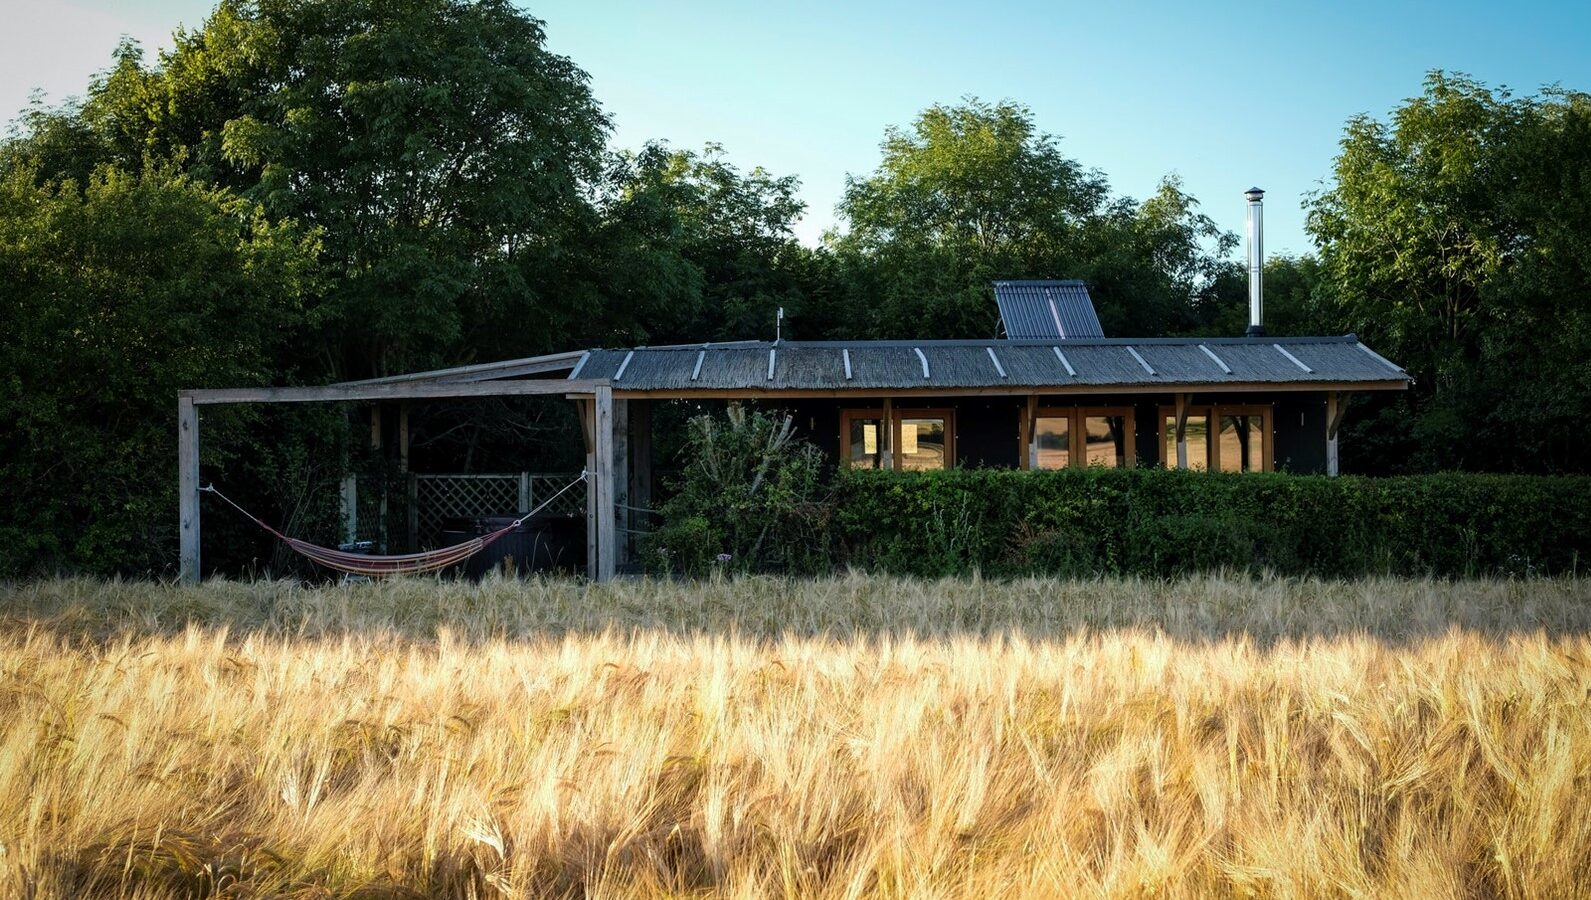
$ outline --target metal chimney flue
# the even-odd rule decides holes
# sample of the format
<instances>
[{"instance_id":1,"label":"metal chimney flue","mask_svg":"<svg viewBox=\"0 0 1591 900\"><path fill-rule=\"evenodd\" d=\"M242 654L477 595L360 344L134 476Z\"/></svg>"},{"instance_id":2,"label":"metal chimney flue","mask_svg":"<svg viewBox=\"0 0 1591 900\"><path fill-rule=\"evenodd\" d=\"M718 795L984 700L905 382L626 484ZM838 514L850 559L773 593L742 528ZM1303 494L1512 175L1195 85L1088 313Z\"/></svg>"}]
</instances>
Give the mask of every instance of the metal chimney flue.
<instances>
[{"instance_id":1,"label":"metal chimney flue","mask_svg":"<svg viewBox=\"0 0 1591 900\"><path fill-rule=\"evenodd\" d=\"M1256 187L1248 190L1245 194L1247 201L1247 235L1250 318L1247 335L1251 337L1261 337L1265 335L1262 316L1264 251L1263 246L1263 215L1262 202L1264 191Z\"/></svg>"}]
</instances>

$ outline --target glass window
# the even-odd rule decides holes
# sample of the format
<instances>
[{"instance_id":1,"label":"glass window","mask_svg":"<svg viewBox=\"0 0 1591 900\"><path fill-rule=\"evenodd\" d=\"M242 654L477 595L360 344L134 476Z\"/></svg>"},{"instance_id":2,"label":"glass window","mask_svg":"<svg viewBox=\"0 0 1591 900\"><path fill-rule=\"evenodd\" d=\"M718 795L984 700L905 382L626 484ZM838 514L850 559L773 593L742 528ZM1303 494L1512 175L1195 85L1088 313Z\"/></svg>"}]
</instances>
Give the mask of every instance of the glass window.
<instances>
[{"instance_id":1,"label":"glass window","mask_svg":"<svg viewBox=\"0 0 1591 900\"><path fill-rule=\"evenodd\" d=\"M1041 416L1036 419L1035 439L1030 449L1030 467L1038 469L1064 468L1070 466L1070 417L1055 417Z\"/></svg>"},{"instance_id":2,"label":"glass window","mask_svg":"<svg viewBox=\"0 0 1591 900\"><path fill-rule=\"evenodd\" d=\"M1129 452L1126 421L1124 416L1113 415L1109 416L1084 416L1085 465L1115 468L1126 467Z\"/></svg>"},{"instance_id":3,"label":"glass window","mask_svg":"<svg viewBox=\"0 0 1591 900\"><path fill-rule=\"evenodd\" d=\"M882 452L881 419L870 419L858 417L849 417L848 444L846 458L850 466L860 468L879 468L882 463Z\"/></svg>"},{"instance_id":4,"label":"glass window","mask_svg":"<svg viewBox=\"0 0 1591 900\"><path fill-rule=\"evenodd\" d=\"M1208 431L1209 416L1205 414L1187 416L1184 435L1187 449L1187 468L1194 470L1204 470L1208 469L1209 451ZM1166 468L1176 468L1178 464L1176 433L1176 419L1173 415L1166 417L1164 430L1166 435L1164 460Z\"/></svg>"},{"instance_id":5,"label":"glass window","mask_svg":"<svg viewBox=\"0 0 1591 900\"><path fill-rule=\"evenodd\" d=\"M1240 415L1221 415L1220 420L1220 430L1218 453L1221 470L1237 472L1264 471L1264 440L1263 415Z\"/></svg>"},{"instance_id":6,"label":"glass window","mask_svg":"<svg viewBox=\"0 0 1591 900\"><path fill-rule=\"evenodd\" d=\"M899 419L899 468L910 470L942 469L946 467L946 420L941 417L910 417L902 415Z\"/></svg>"}]
</instances>

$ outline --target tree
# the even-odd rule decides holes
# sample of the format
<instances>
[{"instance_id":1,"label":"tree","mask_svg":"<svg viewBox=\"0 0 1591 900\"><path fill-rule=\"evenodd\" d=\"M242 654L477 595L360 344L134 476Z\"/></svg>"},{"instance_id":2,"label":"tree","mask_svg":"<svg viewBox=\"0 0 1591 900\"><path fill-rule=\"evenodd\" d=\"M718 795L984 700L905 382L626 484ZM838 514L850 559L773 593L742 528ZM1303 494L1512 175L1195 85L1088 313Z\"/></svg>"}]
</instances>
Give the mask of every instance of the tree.
<instances>
[{"instance_id":1,"label":"tree","mask_svg":"<svg viewBox=\"0 0 1591 900\"><path fill-rule=\"evenodd\" d=\"M583 71L546 49L541 24L503 0L344 0L223 0L201 30L177 35L176 47L149 70L134 47L125 47L80 108L32 118L30 142L12 152L46 178L80 175L86 164L75 153L137 172L147 156L176 164L197 180L224 186L261 205L268 216L322 229L327 288L307 312L321 339L304 350L314 370L334 378L390 373L456 360L464 337L483 342L482 353L550 350L559 335L542 328L521 330L512 349L501 347L504 322L546 316L561 324L591 312L559 308L557 288L567 272L561 251L597 225L587 192L601 174L607 121L590 94Z\"/></svg>"},{"instance_id":2,"label":"tree","mask_svg":"<svg viewBox=\"0 0 1591 900\"><path fill-rule=\"evenodd\" d=\"M993 105L972 98L957 106L934 105L919 115L910 130L887 129L881 165L870 177L849 179L839 211L848 229L830 237L839 285L819 309L836 323L831 330L853 337L993 337L999 328L990 282L1018 278L1082 278L1090 284L1103 323L1110 333L1157 334L1196 328L1214 315L1201 307L1232 300L1212 290L1235 238L1220 231L1174 178L1168 178L1154 197L1142 203L1111 196L1105 176L1063 155L1056 137L1038 131L1028 108L1008 101Z\"/></svg>"},{"instance_id":3,"label":"tree","mask_svg":"<svg viewBox=\"0 0 1591 900\"><path fill-rule=\"evenodd\" d=\"M1538 471L1587 470L1591 444L1591 328L1591 177L1591 96L1553 88L1524 99L1439 70L1427 76L1424 93L1394 110L1389 123L1360 115L1347 124L1333 184L1312 200L1307 225L1317 241L1334 311L1343 323L1409 367L1418 380L1405 414L1376 420L1410 432L1404 446L1419 446L1418 457L1392 465Z\"/></svg>"},{"instance_id":4,"label":"tree","mask_svg":"<svg viewBox=\"0 0 1591 900\"><path fill-rule=\"evenodd\" d=\"M677 341L741 339L771 335L776 309L788 306L792 315L798 314L805 296L806 267L810 254L795 240L793 228L806 206L796 197L800 182L793 176L775 177L760 166L743 173L729 161L721 145L709 144L700 152L673 150L658 142L622 158L629 170L618 207L628 216L642 211L669 231L668 245L699 274L700 299L688 317L661 327L655 337Z\"/></svg>"},{"instance_id":5,"label":"tree","mask_svg":"<svg viewBox=\"0 0 1591 900\"><path fill-rule=\"evenodd\" d=\"M67 570L99 572L162 569L168 564L175 539L172 424L177 390L202 385L268 384L279 343L303 314L302 300L314 292L316 234L293 223L274 223L254 204L162 169L133 175L105 167L81 185L71 181L41 186L20 169L0 179L0 280L8 301L0 307L0 420L8 423L0 438L0 572Z\"/></svg>"}]
</instances>

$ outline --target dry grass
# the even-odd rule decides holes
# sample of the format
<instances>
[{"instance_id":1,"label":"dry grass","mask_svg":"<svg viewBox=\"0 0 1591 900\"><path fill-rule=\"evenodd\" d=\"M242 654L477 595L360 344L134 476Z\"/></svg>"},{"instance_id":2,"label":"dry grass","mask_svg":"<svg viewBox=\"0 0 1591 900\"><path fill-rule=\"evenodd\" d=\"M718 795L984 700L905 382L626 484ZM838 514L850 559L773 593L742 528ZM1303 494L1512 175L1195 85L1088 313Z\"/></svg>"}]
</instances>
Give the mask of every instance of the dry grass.
<instances>
[{"instance_id":1,"label":"dry grass","mask_svg":"<svg viewBox=\"0 0 1591 900\"><path fill-rule=\"evenodd\" d=\"M910 897L1216 895L1303 896L1571 896L1591 892L1591 582L1275 581L924 583L854 577L813 583L439 585L435 581L316 591L281 583L169 586L71 581L0 587L0 896L513 896Z\"/></svg>"}]
</instances>

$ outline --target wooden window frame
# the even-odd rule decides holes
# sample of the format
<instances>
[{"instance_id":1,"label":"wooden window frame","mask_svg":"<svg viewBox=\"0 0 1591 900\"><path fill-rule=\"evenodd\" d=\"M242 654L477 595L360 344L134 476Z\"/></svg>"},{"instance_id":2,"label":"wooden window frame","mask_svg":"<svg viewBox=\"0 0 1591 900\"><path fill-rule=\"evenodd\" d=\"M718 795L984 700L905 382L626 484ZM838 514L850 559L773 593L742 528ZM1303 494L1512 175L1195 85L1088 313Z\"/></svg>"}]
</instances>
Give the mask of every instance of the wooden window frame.
<instances>
[{"instance_id":1,"label":"wooden window frame","mask_svg":"<svg viewBox=\"0 0 1591 900\"><path fill-rule=\"evenodd\" d=\"M880 425L880 441L890 438L885 429L885 410L881 408L844 408L840 410L839 449L840 462L843 467L850 468L852 464L850 452L850 436L852 421L877 421ZM881 464L879 468L883 468L883 461L892 459L891 452L893 445L880 447Z\"/></svg>"},{"instance_id":2,"label":"wooden window frame","mask_svg":"<svg viewBox=\"0 0 1591 900\"><path fill-rule=\"evenodd\" d=\"M881 449L881 456L888 460L888 468L898 471L903 470L900 453L901 423L908 418L942 418L945 422L945 469L954 468L956 464L956 411L952 408L907 408L887 406L883 408L841 408L840 413L840 441L839 454L841 466L849 468L851 464L849 441L851 423L855 420L884 422L888 419L887 446Z\"/></svg>"},{"instance_id":3,"label":"wooden window frame","mask_svg":"<svg viewBox=\"0 0 1591 900\"><path fill-rule=\"evenodd\" d=\"M1034 407L1031 418L1032 422L1042 418L1064 418L1068 420L1068 468L1087 468L1085 419L1093 417L1120 417L1124 419L1126 451L1122 468L1135 468L1137 459L1135 410L1131 407ZM1019 445L1020 469L1031 469L1030 444L1032 440L1028 430L1033 427L1027 410L1023 410L1019 428Z\"/></svg>"},{"instance_id":4,"label":"wooden window frame","mask_svg":"<svg viewBox=\"0 0 1591 900\"><path fill-rule=\"evenodd\" d=\"M1189 405L1184 409L1188 418L1207 416L1206 453L1206 471L1220 472L1220 419L1229 416L1258 416L1261 420L1262 443L1262 472L1274 471L1274 404L1215 404ZM1168 443L1167 419L1176 419L1176 406L1160 406L1157 420L1159 436L1158 446L1160 454L1165 454ZM1176 468L1174 456L1161 460L1164 468Z\"/></svg>"},{"instance_id":5,"label":"wooden window frame","mask_svg":"<svg viewBox=\"0 0 1591 900\"><path fill-rule=\"evenodd\" d=\"M905 418L942 418L945 423L945 464L944 469L954 468L956 463L955 412L954 408L908 408L894 407L891 426L891 459L893 468L898 471L904 470L901 462L903 454L898 452L901 440L901 426Z\"/></svg>"}]
</instances>

